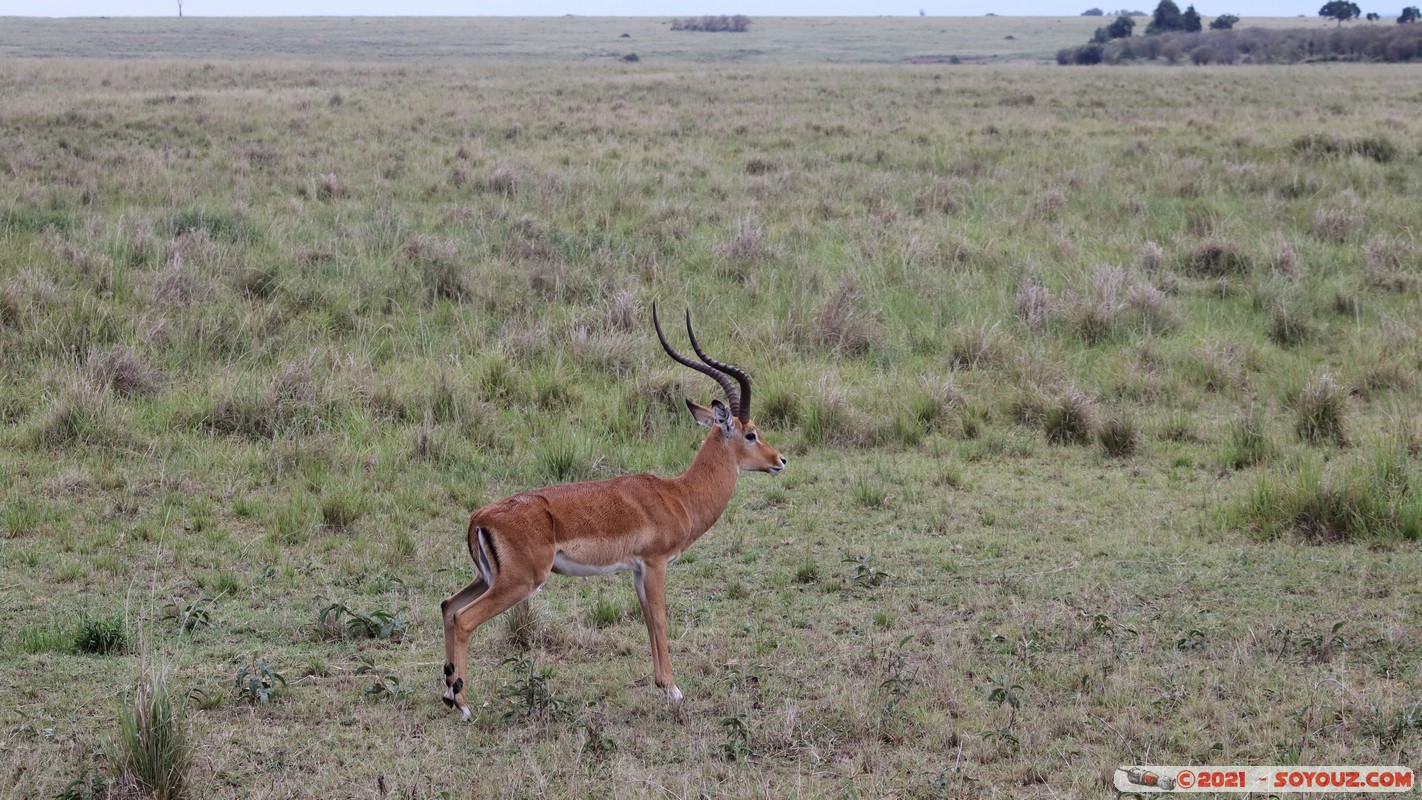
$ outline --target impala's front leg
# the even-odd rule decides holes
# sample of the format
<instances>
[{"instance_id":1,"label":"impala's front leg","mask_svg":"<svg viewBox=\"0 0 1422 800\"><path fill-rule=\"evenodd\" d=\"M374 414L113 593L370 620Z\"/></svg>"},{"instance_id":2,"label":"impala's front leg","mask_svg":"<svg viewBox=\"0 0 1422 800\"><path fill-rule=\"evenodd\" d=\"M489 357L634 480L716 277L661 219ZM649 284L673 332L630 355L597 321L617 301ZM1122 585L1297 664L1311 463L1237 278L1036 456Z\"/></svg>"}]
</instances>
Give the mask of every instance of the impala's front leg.
<instances>
[{"instance_id":1,"label":"impala's front leg","mask_svg":"<svg viewBox=\"0 0 1422 800\"><path fill-rule=\"evenodd\" d=\"M670 662L666 619L665 592L666 563L663 559L643 562L633 573L634 581L648 631L653 662L655 684L663 689L669 702L679 704L684 697L673 681Z\"/></svg>"}]
</instances>

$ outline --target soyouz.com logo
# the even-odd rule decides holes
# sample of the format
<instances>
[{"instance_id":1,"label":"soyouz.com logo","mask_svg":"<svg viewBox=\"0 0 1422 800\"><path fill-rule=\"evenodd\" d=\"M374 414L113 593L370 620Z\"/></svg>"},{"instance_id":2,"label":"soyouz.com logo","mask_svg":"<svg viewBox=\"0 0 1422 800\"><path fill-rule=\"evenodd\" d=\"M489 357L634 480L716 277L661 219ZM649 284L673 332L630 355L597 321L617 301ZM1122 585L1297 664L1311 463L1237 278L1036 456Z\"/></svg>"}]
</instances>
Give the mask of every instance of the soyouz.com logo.
<instances>
[{"instance_id":1,"label":"soyouz.com logo","mask_svg":"<svg viewBox=\"0 0 1422 800\"><path fill-rule=\"evenodd\" d=\"M1414 772L1406 767L1372 766L1223 766L1215 767L1185 766L1141 766L1121 766L1115 771L1114 785L1117 790L1130 793L1251 792L1283 793L1288 792L1365 792L1374 793L1411 791L1414 787Z\"/></svg>"}]
</instances>

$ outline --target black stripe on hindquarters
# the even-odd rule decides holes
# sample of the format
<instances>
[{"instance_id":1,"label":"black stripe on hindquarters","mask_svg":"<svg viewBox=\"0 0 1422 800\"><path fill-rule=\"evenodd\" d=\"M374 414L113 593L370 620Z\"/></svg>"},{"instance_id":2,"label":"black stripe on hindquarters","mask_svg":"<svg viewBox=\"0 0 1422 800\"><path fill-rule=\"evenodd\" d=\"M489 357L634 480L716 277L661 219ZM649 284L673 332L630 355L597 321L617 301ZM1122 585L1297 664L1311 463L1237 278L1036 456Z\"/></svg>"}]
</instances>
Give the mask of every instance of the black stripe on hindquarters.
<instances>
[{"instance_id":1,"label":"black stripe on hindquarters","mask_svg":"<svg viewBox=\"0 0 1422 800\"><path fill-rule=\"evenodd\" d=\"M494 571L496 573L501 570L501 560L494 542L494 538L487 529L481 529L484 534L484 540L488 547L489 554L492 558Z\"/></svg>"}]
</instances>

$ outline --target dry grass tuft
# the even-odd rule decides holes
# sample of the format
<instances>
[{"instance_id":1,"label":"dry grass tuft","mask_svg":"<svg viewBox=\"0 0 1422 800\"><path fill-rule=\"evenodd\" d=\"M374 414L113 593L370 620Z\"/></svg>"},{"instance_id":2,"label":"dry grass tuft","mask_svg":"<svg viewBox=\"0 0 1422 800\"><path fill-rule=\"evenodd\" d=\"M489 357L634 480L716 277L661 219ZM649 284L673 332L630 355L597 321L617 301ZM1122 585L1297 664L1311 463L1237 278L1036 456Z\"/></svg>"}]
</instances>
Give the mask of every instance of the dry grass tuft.
<instances>
[{"instance_id":1,"label":"dry grass tuft","mask_svg":"<svg viewBox=\"0 0 1422 800\"><path fill-rule=\"evenodd\" d=\"M1055 311L1055 299L1049 289L1029 279L1021 285L1016 296L1016 309L1028 329L1034 331L1042 329Z\"/></svg>"},{"instance_id":2,"label":"dry grass tuft","mask_svg":"<svg viewBox=\"0 0 1422 800\"><path fill-rule=\"evenodd\" d=\"M1327 242L1342 243L1354 238L1364 227L1366 221L1359 198L1350 190L1340 195L1333 203L1315 212L1312 219L1312 231L1317 238Z\"/></svg>"},{"instance_id":3,"label":"dry grass tuft","mask_svg":"<svg viewBox=\"0 0 1422 800\"><path fill-rule=\"evenodd\" d=\"M853 279L847 278L817 306L807 333L810 342L839 354L855 356L866 354L872 349L881 345L883 341L882 325L874 312L866 310L864 294Z\"/></svg>"},{"instance_id":4,"label":"dry grass tuft","mask_svg":"<svg viewBox=\"0 0 1422 800\"><path fill-rule=\"evenodd\" d=\"M214 286L197 271L186 266L181 251L174 253L166 268L156 276L153 291L155 299L164 304L182 308L211 299L215 293Z\"/></svg>"},{"instance_id":5,"label":"dry grass tuft","mask_svg":"<svg viewBox=\"0 0 1422 800\"><path fill-rule=\"evenodd\" d=\"M620 289L614 293L607 314L607 324L610 330L621 332L633 332L639 330L642 326L642 315L641 304L635 291Z\"/></svg>"},{"instance_id":6,"label":"dry grass tuft","mask_svg":"<svg viewBox=\"0 0 1422 800\"><path fill-rule=\"evenodd\" d=\"M488 192L508 198L513 197L517 192L522 182L519 171L510 164L500 164L495 166L485 180L484 187Z\"/></svg>"},{"instance_id":7,"label":"dry grass tuft","mask_svg":"<svg viewBox=\"0 0 1422 800\"><path fill-rule=\"evenodd\" d=\"M1199 277L1229 277L1247 274L1252 268L1251 260L1237 245L1221 239L1207 238L1195 244L1183 258L1182 269L1189 274Z\"/></svg>"},{"instance_id":8,"label":"dry grass tuft","mask_svg":"<svg viewBox=\"0 0 1422 800\"><path fill-rule=\"evenodd\" d=\"M980 323L961 328L955 333L949 349L949 365L951 370L960 371L990 368L1000 366L1004 360L1004 348L1000 341L1001 335L997 324Z\"/></svg>"},{"instance_id":9,"label":"dry grass tuft","mask_svg":"<svg viewBox=\"0 0 1422 800\"><path fill-rule=\"evenodd\" d=\"M1294 397L1291 404L1293 409L1296 433L1301 440L1314 444L1328 442L1340 447L1347 445L1349 441L1345 426L1347 411L1346 394L1340 390L1331 374L1323 373L1315 380L1304 386Z\"/></svg>"},{"instance_id":10,"label":"dry grass tuft","mask_svg":"<svg viewBox=\"0 0 1422 800\"><path fill-rule=\"evenodd\" d=\"M29 430L29 443L37 448L76 446L102 447L120 444L126 441L127 424L121 417L107 388L86 379L76 377L68 381L62 388L58 397L54 398L44 416Z\"/></svg>"},{"instance_id":11,"label":"dry grass tuft","mask_svg":"<svg viewBox=\"0 0 1422 800\"><path fill-rule=\"evenodd\" d=\"M1134 455L1140 442L1140 433L1135 423L1130 417L1121 415L1112 415L1105 420L1097 432L1097 439L1105 455L1116 458L1122 458Z\"/></svg>"},{"instance_id":12,"label":"dry grass tuft","mask_svg":"<svg viewBox=\"0 0 1422 800\"><path fill-rule=\"evenodd\" d=\"M408 263L419 269L420 282L427 299L461 301L468 299L472 294L467 282L458 245L454 241L427 234L417 234L407 239L401 250L401 256Z\"/></svg>"},{"instance_id":13,"label":"dry grass tuft","mask_svg":"<svg viewBox=\"0 0 1422 800\"><path fill-rule=\"evenodd\" d=\"M1317 328L1312 318L1294 302L1280 301L1273 304L1269 311L1267 334L1272 341L1282 347L1290 348L1302 345L1310 341L1315 337Z\"/></svg>"},{"instance_id":14,"label":"dry grass tuft","mask_svg":"<svg viewBox=\"0 0 1422 800\"><path fill-rule=\"evenodd\" d=\"M161 372L143 361L132 348L117 345L107 351L95 351L90 354L88 363L90 374L94 382L111 390L121 396L150 398L158 394L162 380Z\"/></svg>"},{"instance_id":15,"label":"dry grass tuft","mask_svg":"<svg viewBox=\"0 0 1422 800\"><path fill-rule=\"evenodd\" d=\"M953 215L962 210L962 204L953 191L950 182L940 178L927 187L920 190L914 195L913 206L914 213L918 216L925 216L931 214Z\"/></svg>"},{"instance_id":16,"label":"dry grass tuft","mask_svg":"<svg viewBox=\"0 0 1422 800\"><path fill-rule=\"evenodd\" d=\"M730 239L718 248L719 255L730 262L728 276L742 283L749 278L754 268L761 265L769 256L769 249L765 240L764 229L748 216L737 219Z\"/></svg>"},{"instance_id":17,"label":"dry grass tuft","mask_svg":"<svg viewBox=\"0 0 1422 800\"><path fill-rule=\"evenodd\" d=\"M1140 249L1138 255L1138 259L1142 267L1149 271L1154 271L1159 269L1164 261L1165 253L1163 248L1157 243L1153 241L1147 241Z\"/></svg>"},{"instance_id":18,"label":"dry grass tuft","mask_svg":"<svg viewBox=\"0 0 1422 800\"><path fill-rule=\"evenodd\" d=\"M351 193L350 187L342 177L332 173L324 173L318 175L315 180L315 197L319 200L328 202L349 197Z\"/></svg>"},{"instance_id":19,"label":"dry grass tuft","mask_svg":"<svg viewBox=\"0 0 1422 800\"><path fill-rule=\"evenodd\" d=\"M1068 391L1046 407L1042 423L1048 442L1060 445L1075 444L1079 445L1090 443L1096 429L1095 414L1095 404L1091 397L1083 392L1074 389Z\"/></svg>"}]
</instances>

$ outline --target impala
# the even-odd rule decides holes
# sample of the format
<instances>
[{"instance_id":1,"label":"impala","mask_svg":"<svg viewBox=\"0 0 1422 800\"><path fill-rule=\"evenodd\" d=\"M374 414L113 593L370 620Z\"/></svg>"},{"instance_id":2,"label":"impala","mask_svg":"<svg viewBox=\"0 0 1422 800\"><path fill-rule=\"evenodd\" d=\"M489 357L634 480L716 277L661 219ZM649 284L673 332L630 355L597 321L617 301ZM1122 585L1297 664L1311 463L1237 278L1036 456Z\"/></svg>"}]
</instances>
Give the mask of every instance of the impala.
<instances>
[{"instance_id":1,"label":"impala","mask_svg":"<svg viewBox=\"0 0 1422 800\"><path fill-rule=\"evenodd\" d=\"M686 314L687 335L700 363L678 353L666 340L653 305L653 323L662 347L674 361L718 381L730 406L714 400L709 408L685 400L694 421L710 429L690 466L678 478L666 479L644 473L527 491L485 506L471 514L467 544L478 576L468 585L441 603L446 651L444 703L460 710L464 722L471 716L464 692L470 636L478 626L538 592L551 573L582 577L630 570L649 635L655 683L674 705L683 699L671 673L666 624L665 585L667 566L717 521L727 506L740 471L780 473L787 460L763 439L750 417L751 389L749 376L740 368L712 359L701 350Z\"/></svg>"}]
</instances>

